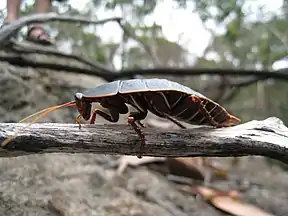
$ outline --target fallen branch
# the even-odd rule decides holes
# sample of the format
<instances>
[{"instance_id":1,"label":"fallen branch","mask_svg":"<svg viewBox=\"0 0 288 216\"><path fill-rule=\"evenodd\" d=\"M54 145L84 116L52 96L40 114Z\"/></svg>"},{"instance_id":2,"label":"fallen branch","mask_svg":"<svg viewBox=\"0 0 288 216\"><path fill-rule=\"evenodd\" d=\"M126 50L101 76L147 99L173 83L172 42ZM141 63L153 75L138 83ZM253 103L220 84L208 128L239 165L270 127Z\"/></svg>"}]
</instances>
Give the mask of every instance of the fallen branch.
<instances>
[{"instance_id":1,"label":"fallen branch","mask_svg":"<svg viewBox=\"0 0 288 216\"><path fill-rule=\"evenodd\" d=\"M224 157L235 156L260 155L276 159L288 164L288 129L279 118L272 117L262 121L258 121L254 120L244 124L229 128L214 129L207 127L200 127L189 129L163 130L152 128L144 128L143 131L146 137L146 146L143 151L142 156L173 157L191 157L202 156L209 157L213 156ZM10 157L19 156L27 154L57 153L90 153L109 154L138 155L140 142L138 137L133 130L127 125L92 125L84 124L79 131L78 124L59 124L44 123L40 124L36 124L20 133L12 142L0 149L0 157ZM23 128L26 124L6 123L0 123L0 141L9 135L13 135L13 131Z\"/></svg>"}]
</instances>

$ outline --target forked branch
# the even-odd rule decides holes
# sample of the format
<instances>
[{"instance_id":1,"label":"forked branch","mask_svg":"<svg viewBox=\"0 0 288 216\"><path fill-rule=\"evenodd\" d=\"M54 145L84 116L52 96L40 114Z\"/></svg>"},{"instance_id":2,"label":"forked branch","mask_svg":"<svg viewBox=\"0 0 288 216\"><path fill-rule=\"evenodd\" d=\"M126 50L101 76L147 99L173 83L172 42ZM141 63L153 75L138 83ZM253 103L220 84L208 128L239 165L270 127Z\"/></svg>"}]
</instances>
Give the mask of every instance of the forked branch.
<instances>
[{"instance_id":1,"label":"forked branch","mask_svg":"<svg viewBox=\"0 0 288 216\"><path fill-rule=\"evenodd\" d=\"M143 131L146 137L146 145L141 154L145 156L188 157L203 156L207 157L216 156L222 157L235 156L260 155L276 159L288 164L288 129L279 118L272 117L262 121L255 120L229 128L214 129L207 127L200 127L189 129L171 130L167 131L151 128L144 128ZM106 154L139 155L139 150L140 140L133 130L127 125L90 125L86 124L79 130L78 125L74 124L36 124L20 133L16 138L6 146L0 149L0 157L7 157L19 156L27 154L56 153L89 153ZM13 135L13 131L23 128L25 124L5 123L0 123L0 139L2 140L9 135Z\"/></svg>"}]
</instances>

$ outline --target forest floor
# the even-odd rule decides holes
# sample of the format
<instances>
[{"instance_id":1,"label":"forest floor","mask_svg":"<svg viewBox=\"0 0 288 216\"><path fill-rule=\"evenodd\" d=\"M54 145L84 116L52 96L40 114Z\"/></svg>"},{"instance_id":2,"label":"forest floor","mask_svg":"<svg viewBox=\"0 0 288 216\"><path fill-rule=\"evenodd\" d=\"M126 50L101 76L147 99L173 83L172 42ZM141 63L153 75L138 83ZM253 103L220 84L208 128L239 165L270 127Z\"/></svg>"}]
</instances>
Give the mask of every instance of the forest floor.
<instances>
[{"instance_id":1,"label":"forest floor","mask_svg":"<svg viewBox=\"0 0 288 216\"><path fill-rule=\"evenodd\" d=\"M83 215L116 216L148 216L152 215L163 216L215 216L228 215L194 194L180 190L180 185L168 179L165 171L168 167L167 162L126 168L122 175L116 175L117 168L116 164L120 156L83 154L43 154L0 159L0 214L5 216L26 215L32 216L41 215L57 215L78 216ZM18 67L2 62L0 70L1 74L0 79L1 98L0 103L0 116L1 122L16 122L37 110L72 100L75 92L105 82L100 79L85 75L34 69ZM232 164L233 158L210 158L227 170L227 178L211 180L210 187L225 191L238 190L242 201L254 205L270 214L277 216L288 216L288 173L275 163L271 163L262 157L240 157L237 164ZM77 114L75 110L66 108L47 115L46 122L73 123ZM203 185L203 181L195 181L189 187ZM103 123L100 119L99 124Z\"/></svg>"}]
</instances>

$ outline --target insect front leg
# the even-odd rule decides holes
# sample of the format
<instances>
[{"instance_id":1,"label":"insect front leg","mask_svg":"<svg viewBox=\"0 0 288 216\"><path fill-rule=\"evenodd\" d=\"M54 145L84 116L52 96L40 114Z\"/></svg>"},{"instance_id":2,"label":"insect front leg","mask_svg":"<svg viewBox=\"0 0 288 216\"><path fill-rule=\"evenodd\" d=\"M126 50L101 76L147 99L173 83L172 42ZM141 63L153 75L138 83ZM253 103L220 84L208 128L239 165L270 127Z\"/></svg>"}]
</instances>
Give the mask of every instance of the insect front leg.
<instances>
[{"instance_id":1,"label":"insect front leg","mask_svg":"<svg viewBox=\"0 0 288 216\"><path fill-rule=\"evenodd\" d=\"M96 115L98 114L105 119L110 122L117 122L119 119L119 115L128 113L128 109L125 103L119 97L115 97L113 98L105 98L101 100L100 105L101 105L103 109L96 109L93 113L90 122L90 124L94 124L96 119Z\"/></svg>"},{"instance_id":2,"label":"insect front leg","mask_svg":"<svg viewBox=\"0 0 288 216\"><path fill-rule=\"evenodd\" d=\"M145 127L144 126L141 122L141 120L143 120L147 117L148 111L146 110L145 112L141 111L135 112L130 112L130 115L128 117L128 122L133 128L138 135L141 140L140 151L140 152L142 151L144 146L145 146L145 136L142 132L140 128L136 123L137 122L141 127ZM141 158L142 158L141 154L136 157Z\"/></svg>"},{"instance_id":3,"label":"insect front leg","mask_svg":"<svg viewBox=\"0 0 288 216\"><path fill-rule=\"evenodd\" d=\"M82 115L78 115L75 120L75 123L79 125L79 129L81 129L81 123Z\"/></svg>"},{"instance_id":4,"label":"insect front leg","mask_svg":"<svg viewBox=\"0 0 288 216\"><path fill-rule=\"evenodd\" d=\"M110 122L116 123L119 119L119 112L117 110L113 109L102 109L104 110L99 109L95 109L93 112L92 116L90 120L90 124L94 124L96 119L97 114L104 118L106 120Z\"/></svg>"}]
</instances>

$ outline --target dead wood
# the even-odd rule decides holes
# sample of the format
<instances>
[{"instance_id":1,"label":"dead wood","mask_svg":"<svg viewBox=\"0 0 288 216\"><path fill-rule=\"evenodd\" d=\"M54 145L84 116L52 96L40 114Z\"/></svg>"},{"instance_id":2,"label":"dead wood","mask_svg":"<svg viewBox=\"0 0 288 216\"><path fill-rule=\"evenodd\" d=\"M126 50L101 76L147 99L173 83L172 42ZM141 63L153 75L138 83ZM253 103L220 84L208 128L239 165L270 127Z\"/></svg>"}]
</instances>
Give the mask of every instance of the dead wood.
<instances>
[{"instance_id":1,"label":"dead wood","mask_svg":"<svg viewBox=\"0 0 288 216\"><path fill-rule=\"evenodd\" d=\"M144 128L143 131L146 137L146 146L141 154L144 156L177 157L193 157L198 156L213 157L217 156L222 157L254 155L260 155L276 159L288 164L288 129L279 118L272 117L262 121L255 120L229 128L225 128L215 129L207 127L200 127L189 129L164 130L148 128ZM14 140L0 150L0 157L11 157L29 154L56 153L84 153L107 154L138 155L140 142L138 137L133 130L127 125L94 125L84 124L80 130L76 124L65 124L42 123L34 125L20 132ZM5 123L0 123L0 139L2 140L17 130L22 128L27 124Z\"/></svg>"}]
</instances>

